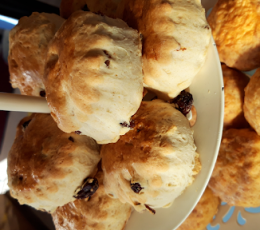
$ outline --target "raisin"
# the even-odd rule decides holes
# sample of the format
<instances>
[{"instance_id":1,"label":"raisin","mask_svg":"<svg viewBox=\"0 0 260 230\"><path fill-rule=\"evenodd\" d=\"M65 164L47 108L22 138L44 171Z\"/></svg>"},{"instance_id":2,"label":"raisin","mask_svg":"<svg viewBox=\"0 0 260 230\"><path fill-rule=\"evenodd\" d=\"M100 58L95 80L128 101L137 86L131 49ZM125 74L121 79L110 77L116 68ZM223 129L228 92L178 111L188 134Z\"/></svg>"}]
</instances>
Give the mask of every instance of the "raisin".
<instances>
[{"instance_id":1,"label":"raisin","mask_svg":"<svg viewBox=\"0 0 260 230\"><path fill-rule=\"evenodd\" d=\"M87 5L85 4L82 9L84 11L90 11Z\"/></svg>"},{"instance_id":2,"label":"raisin","mask_svg":"<svg viewBox=\"0 0 260 230\"><path fill-rule=\"evenodd\" d=\"M156 212L156 211L147 205L145 204L146 209L147 208L150 213L155 214Z\"/></svg>"},{"instance_id":3,"label":"raisin","mask_svg":"<svg viewBox=\"0 0 260 230\"><path fill-rule=\"evenodd\" d=\"M21 181L23 180L23 176L21 174L19 177L20 182Z\"/></svg>"},{"instance_id":4,"label":"raisin","mask_svg":"<svg viewBox=\"0 0 260 230\"><path fill-rule=\"evenodd\" d=\"M111 59L112 58L106 50L103 50L104 54L109 58Z\"/></svg>"},{"instance_id":5,"label":"raisin","mask_svg":"<svg viewBox=\"0 0 260 230\"><path fill-rule=\"evenodd\" d=\"M68 139L73 142L74 142L73 136L72 138L71 135Z\"/></svg>"},{"instance_id":6,"label":"raisin","mask_svg":"<svg viewBox=\"0 0 260 230\"><path fill-rule=\"evenodd\" d=\"M128 124L125 122L119 124L123 127L128 127Z\"/></svg>"},{"instance_id":7,"label":"raisin","mask_svg":"<svg viewBox=\"0 0 260 230\"><path fill-rule=\"evenodd\" d=\"M193 99L192 95L184 90L183 90L177 97L173 99L171 103L173 103L177 106L175 107L186 116L190 111L193 103Z\"/></svg>"},{"instance_id":8,"label":"raisin","mask_svg":"<svg viewBox=\"0 0 260 230\"><path fill-rule=\"evenodd\" d=\"M29 121L24 122L22 125L24 129L27 128L27 127L31 121L32 120L27 120Z\"/></svg>"},{"instance_id":9,"label":"raisin","mask_svg":"<svg viewBox=\"0 0 260 230\"><path fill-rule=\"evenodd\" d=\"M133 129L135 127L135 123L133 119L130 123L129 128Z\"/></svg>"},{"instance_id":10,"label":"raisin","mask_svg":"<svg viewBox=\"0 0 260 230\"><path fill-rule=\"evenodd\" d=\"M41 97L45 97L46 95L46 93L43 89L41 92L40 90L40 95Z\"/></svg>"},{"instance_id":11,"label":"raisin","mask_svg":"<svg viewBox=\"0 0 260 230\"><path fill-rule=\"evenodd\" d=\"M96 178L86 178L83 182L83 184L80 189L76 190L76 195L75 193L74 198L79 199L85 199L91 197L97 190L99 186L98 181Z\"/></svg>"},{"instance_id":12,"label":"raisin","mask_svg":"<svg viewBox=\"0 0 260 230\"><path fill-rule=\"evenodd\" d=\"M81 131L75 131L75 134L81 134Z\"/></svg>"},{"instance_id":13,"label":"raisin","mask_svg":"<svg viewBox=\"0 0 260 230\"><path fill-rule=\"evenodd\" d=\"M106 60L105 63L107 66L107 68L110 64L110 61L108 60Z\"/></svg>"},{"instance_id":14,"label":"raisin","mask_svg":"<svg viewBox=\"0 0 260 230\"><path fill-rule=\"evenodd\" d=\"M140 187L142 186L138 183L130 183L131 187L131 188L135 193L139 194L140 192L143 188L144 187Z\"/></svg>"},{"instance_id":15,"label":"raisin","mask_svg":"<svg viewBox=\"0 0 260 230\"><path fill-rule=\"evenodd\" d=\"M120 123L121 126L124 127L131 128L131 129L135 127L135 123L133 119L128 126L127 122Z\"/></svg>"}]
</instances>

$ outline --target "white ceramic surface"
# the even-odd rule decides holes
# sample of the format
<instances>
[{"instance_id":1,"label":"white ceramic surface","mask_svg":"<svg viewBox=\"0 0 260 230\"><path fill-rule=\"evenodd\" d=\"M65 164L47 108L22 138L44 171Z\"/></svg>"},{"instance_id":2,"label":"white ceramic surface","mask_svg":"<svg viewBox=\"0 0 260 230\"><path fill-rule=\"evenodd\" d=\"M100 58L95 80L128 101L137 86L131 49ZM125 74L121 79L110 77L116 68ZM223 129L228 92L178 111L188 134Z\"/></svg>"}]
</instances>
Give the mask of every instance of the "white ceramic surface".
<instances>
[{"instance_id":1,"label":"white ceramic surface","mask_svg":"<svg viewBox=\"0 0 260 230\"><path fill-rule=\"evenodd\" d=\"M217 51L213 40L212 38L207 58L204 66L195 78L190 88L190 90L194 98L194 104L197 110L197 122L194 128L194 138L200 154L200 158L202 166L202 170L196 178L193 184L187 188L183 194L178 198L175 201L171 207L166 209L157 209L154 216L147 212L141 214L136 212L133 213L127 225L125 230L142 230L146 229L153 230L171 230L178 227L190 213L200 198L207 184L213 169L217 156L221 138L223 121L224 103L223 78Z\"/></svg>"}]
</instances>

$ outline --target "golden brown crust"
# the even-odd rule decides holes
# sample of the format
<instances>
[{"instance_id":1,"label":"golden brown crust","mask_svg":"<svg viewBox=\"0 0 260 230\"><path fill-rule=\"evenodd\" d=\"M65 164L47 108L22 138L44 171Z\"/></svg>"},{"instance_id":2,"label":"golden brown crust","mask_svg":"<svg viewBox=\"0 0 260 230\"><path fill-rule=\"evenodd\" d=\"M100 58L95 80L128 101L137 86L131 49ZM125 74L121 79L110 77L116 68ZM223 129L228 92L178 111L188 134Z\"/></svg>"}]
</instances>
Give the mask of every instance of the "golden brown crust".
<instances>
[{"instance_id":1,"label":"golden brown crust","mask_svg":"<svg viewBox=\"0 0 260 230\"><path fill-rule=\"evenodd\" d=\"M245 117L249 124L253 127L256 132L260 135L260 99L259 101L260 95L260 70L259 68L251 78L250 81L245 89L244 107L244 111Z\"/></svg>"},{"instance_id":2,"label":"golden brown crust","mask_svg":"<svg viewBox=\"0 0 260 230\"><path fill-rule=\"evenodd\" d=\"M57 207L73 200L74 191L79 186L85 178L95 171L99 158L99 148L94 140L88 137L79 135L72 133L71 134L63 133L57 126L49 114L34 114L29 117L22 119L17 128L16 138L8 157L8 184L10 188L10 192L13 197L18 199L21 204L28 204L38 209L43 209L47 211L52 211Z\"/></svg>"},{"instance_id":3,"label":"golden brown crust","mask_svg":"<svg viewBox=\"0 0 260 230\"><path fill-rule=\"evenodd\" d=\"M255 69L260 66L260 29L259 25L260 19L260 8L258 0L238 0L234 1L224 0L219 0L208 17L208 21L211 27L213 36L216 43L220 59L220 61L231 67L244 71Z\"/></svg>"},{"instance_id":4,"label":"golden brown crust","mask_svg":"<svg viewBox=\"0 0 260 230\"><path fill-rule=\"evenodd\" d=\"M229 129L223 133L223 136L218 157L209 185L215 195L219 197L222 201L226 202L231 206L256 207L260 205L260 166L259 168L260 160L260 137L253 130L247 129Z\"/></svg>"},{"instance_id":5,"label":"golden brown crust","mask_svg":"<svg viewBox=\"0 0 260 230\"><path fill-rule=\"evenodd\" d=\"M136 29L141 33L143 45L143 60L144 82L145 86L152 90L162 98L172 98L177 96L181 91L190 86L192 80L204 62L206 55L211 33L205 17L205 13L199 1L185 1L141 0L123 0L118 7L117 17L123 19L131 27ZM192 36L192 40L187 38Z\"/></svg>"},{"instance_id":6,"label":"golden brown crust","mask_svg":"<svg viewBox=\"0 0 260 230\"><path fill-rule=\"evenodd\" d=\"M205 229L207 225L211 222L215 214L217 213L219 204L220 204L220 200L218 197L214 196L213 192L207 187L198 203L191 213L188 217L177 230L201 230Z\"/></svg>"},{"instance_id":7,"label":"golden brown crust","mask_svg":"<svg viewBox=\"0 0 260 230\"><path fill-rule=\"evenodd\" d=\"M10 80L13 88L19 88L22 94L29 95L40 96L40 91L44 91L45 87L42 81L43 79L45 64L45 57L47 53L48 45L57 30L57 24L61 24L64 20L57 15L34 12L30 17L22 17L19 21L18 25L13 28L10 32L9 39L9 53L8 60L9 64Z\"/></svg>"},{"instance_id":8,"label":"golden brown crust","mask_svg":"<svg viewBox=\"0 0 260 230\"><path fill-rule=\"evenodd\" d=\"M102 166L105 176L105 191L113 197L118 198L123 202L130 203L138 211L149 210L148 205L151 209L170 206L174 199L180 195L184 189L192 183L194 177L200 170L200 164L193 138L193 132L186 117L177 110L170 104L157 99L149 102L143 102L137 112L132 118L132 122L134 122L134 127L126 134L120 137L117 143L104 145L101 147ZM143 188L140 192L135 192L135 186Z\"/></svg>"},{"instance_id":9,"label":"golden brown crust","mask_svg":"<svg viewBox=\"0 0 260 230\"><path fill-rule=\"evenodd\" d=\"M65 19L69 18L72 13L76 11L84 9L87 5L87 7L91 12L96 13L100 13L109 17L115 18L116 12L118 5L118 4L121 0L72 0L63 0L61 1L60 10L60 15Z\"/></svg>"},{"instance_id":10,"label":"golden brown crust","mask_svg":"<svg viewBox=\"0 0 260 230\"><path fill-rule=\"evenodd\" d=\"M120 230L124 229L125 224L129 218L131 214L131 209L130 205L126 204L122 204L119 200L113 199L106 195L104 188L103 181L103 173L99 171L95 177L98 179L99 184L99 188L92 197L88 200L77 200L62 207L57 208L56 212L52 214L53 219L55 227L58 230Z\"/></svg>"},{"instance_id":11,"label":"golden brown crust","mask_svg":"<svg viewBox=\"0 0 260 230\"><path fill-rule=\"evenodd\" d=\"M92 137L100 144L113 143L117 141L120 135L124 134L130 129L119 124L124 123L129 124L131 116L136 112L140 105L142 99L143 87L143 81L141 55L141 43L139 35L136 30L131 29L126 23L119 19L113 19L88 12L78 11L73 13L69 19L64 23L50 43L48 52L44 83L46 87L46 97L53 117L59 128L65 132L70 132L79 131L83 134Z\"/></svg>"},{"instance_id":12,"label":"golden brown crust","mask_svg":"<svg viewBox=\"0 0 260 230\"><path fill-rule=\"evenodd\" d=\"M225 102L224 117L224 129L235 128L239 129L244 128L248 128L250 127L248 123L245 119L243 111L244 98L245 92L244 94L244 89L248 83L249 81L249 77L237 70L229 68L224 64L220 65L222 66L224 85Z\"/></svg>"}]
</instances>

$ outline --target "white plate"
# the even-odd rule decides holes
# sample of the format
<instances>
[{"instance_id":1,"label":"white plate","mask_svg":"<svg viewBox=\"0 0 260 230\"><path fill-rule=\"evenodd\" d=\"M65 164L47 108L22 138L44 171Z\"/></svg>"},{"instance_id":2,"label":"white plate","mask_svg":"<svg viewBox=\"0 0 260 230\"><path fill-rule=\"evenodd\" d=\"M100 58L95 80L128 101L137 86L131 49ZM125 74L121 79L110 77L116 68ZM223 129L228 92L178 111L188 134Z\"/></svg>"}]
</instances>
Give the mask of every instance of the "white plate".
<instances>
[{"instance_id":1,"label":"white plate","mask_svg":"<svg viewBox=\"0 0 260 230\"><path fill-rule=\"evenodd\" d=\"M218 54L213 39L211 41L206 61L203 67L194 80L190 88L192 94L194 99L194 104L197 111L197 121L194 127L194 136L200 157L202 167L201 171L196 178L193 184L187 188L183 194L175 200L173 204L170 208L162 209L156 209L156 214L154 215L147 212L141 214L134 211L124 230L171 230L177 228L185 219L193 209L199 200L209 180L215 164L221 139L223 122L224 106L223 78Z\"/></svg>"}]
</instances>

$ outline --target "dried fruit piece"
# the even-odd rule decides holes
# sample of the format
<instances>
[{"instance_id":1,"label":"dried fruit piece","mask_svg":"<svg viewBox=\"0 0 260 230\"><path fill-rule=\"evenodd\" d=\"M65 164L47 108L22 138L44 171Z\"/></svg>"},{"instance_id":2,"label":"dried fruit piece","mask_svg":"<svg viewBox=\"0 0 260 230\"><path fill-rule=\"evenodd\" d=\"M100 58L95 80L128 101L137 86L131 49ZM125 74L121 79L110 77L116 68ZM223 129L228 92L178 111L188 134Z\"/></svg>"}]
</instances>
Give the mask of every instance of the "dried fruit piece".
<instances>
[{"instance_id":1,"label":"dried fruit piece","mask_svg":"<svg viewBox=\"0 0 260 230\"><path fill-rule=\"evenodd\" d=\"M31 121L32 120L27 120L29 121L24 122L22 125L24 129L27 128L27 127Z\"/></svg>"},{"instance_id":2,"label":"dried fruit piece","mask_svg":"<svg viewBox=\"0 0 260 230\"><path fill-rule=\"evenodd\" d=\"M73 136L72 138L71 135L68 139L73 142L74 142Z\"/></svg>"},{"instance_id":3,"label":"dried fruit piece","mask_svg":"<svg viewBox=\"0 0 260 230\"><path fill-rule=\"evenodd\" d=\"M183 90L177 97L173 99L171 103L174 103L176 105L176 109L178 109L182 114L186 116L190 111L193 103L193 97L190 93Z\"/></svg>"},{"instance_id":4,"label":"dried fruit piece","mask_svg":"<svg viewBox=\"0 0 260 230\"><path fill-rule=\"evenodd\" d=\"M140 192L143 188L144 187L140 187L142 186L138 183L130 183L131 187L131 188L134 192L139 194Z\"/></svg>"},{"instance_id":5,"label":"dried fruit piece","mask_svg":"<svg viewBox=\"0 0 260 230\"><path fill-rule=\"evenodd\" d=\"M81 134L81 131L75 131L75 134Z\"/></svg>"},{"instance_id":6,"label":"dried fruit piece","mask_svg":"<svg viewBox=\"0 0 260 230\"><path fill-rule=\"evenodd\" d=\"M120 123L120 124L122 127L126 127L131 128L131 129L135 127L135 123L133 119L128 126L127 122Z\"/></svg>"},{"instance_id":7,"label":"dried fruit piece","mask_svg":"<svg viewBox=\"0 0 260 230\"><path fill-rule=\"evenodd\" d=\"M77 199L85 199L90 197L95 193L99 186L98 181L96 178L86 178L83 182L83 184L80 188L75 191L75 193L74 197Z\"/></svg>"},{"instance_id":8,"label":"dried fruit piece","mask_svg":"<svg viewBox=\"0 0 260 230\"><path fill-rule=\"evenodd\" d=\"M110 64L110 61L108 60L106 60L105 63L107 66L107 68Z\"/></svg>"},{"instance_id":9,"label":"dried fruit piece","mask_svg":"<svg viewBox=\"0 0 260 230\"><path fill-rule=\"evenodd\" d=\"M46 93L43 89L41 92L40 90L40 95L41 97L45 97L46 95Z\"/></svg>"},{"instance_id":10,"label":"dried fruit piece","mask_svg":"<svg viewBox=\"0 0 260 230\"><path fill-rule=\"evenodd\" d=\"M146 209L152 214L156 214L156 211L147 205L145 204Z\"/></svg>"}]
</instances>

